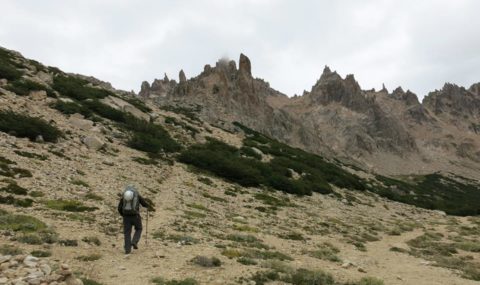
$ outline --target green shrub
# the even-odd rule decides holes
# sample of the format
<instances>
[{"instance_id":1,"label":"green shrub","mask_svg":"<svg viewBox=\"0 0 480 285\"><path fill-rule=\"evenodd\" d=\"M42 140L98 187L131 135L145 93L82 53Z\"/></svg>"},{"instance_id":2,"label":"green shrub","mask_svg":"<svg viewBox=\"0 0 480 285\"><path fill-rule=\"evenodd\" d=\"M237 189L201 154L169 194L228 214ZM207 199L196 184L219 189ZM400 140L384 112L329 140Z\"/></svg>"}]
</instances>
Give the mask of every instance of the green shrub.
<instances>
[{"instance_id":1,"label":"green shrub","mask_svg":"<svg viewBox=\"0 0 480 285\"><path fill-rule=\"evenodd\" d=\"M0 191L3 191L11 194L20 195L27 195L28 191L28 190L20 186L14 182L13 183L11 182L10 184L2 188L0 188Z\"/></svg>"},{"instance_id":2,"label":"green shrub","mask_svg":"<svg viewBox=\"0 0 480 285\"><path fill-rule=\"evenodd\" d=\"M63 133L58 129L42 119L19 114L15 113L11 111L0 111L0 131L8 133L17 137L28 138L33 141L39 136L42 136L44 141L49 142L56 142Z\"/></svg>"},{"instance_id":3,"label":"green shrub","mask_svg":"<svg viewBox=\"0 0 480 285\"><path fill-rule=\"evenodd\" d=\"M82 186L88 188L90 187L88 183L82 180L78 179L75 179L71 181L71 183L78 186Z\"/></svg>"},{"instance_id":4,"label":"green shrub","mask_svg":"<svg viewBox=\"0 0 480 285\"><path fill-rule=\"evenodd\" d=\"M28 198L22 199L15 198L14 196L10 195L6 196L0 196L0 204L12 205L20 207L25 207L23 208L29 207L33 204L33 200Z\"/></svg>"},{"instance_id":5,"label":"green shrub","mask_svg":"<svg viewBox=\"0 0 480 285\"><path fill-rule=\"evenodd\" d=\"M101 241L97 237L91 236L93 237L86 237L82 238L82 242L83 241L89 244L93 244L97 246L100 246L101 245Z\"/></svg>"},{"instance_id":6,"label":"green shrub","mask_svg":"<svg viewBox=\"0 0 480 285\"><path fill-rule=\"evenodd\" d=\"M77 247L78 245L78 241L74 239L62 239L64 240L60 240L57 242L61 245L71 247Z\"/></svg>"},{"instance_id":7,"label":"green shrub","mask_svg":"<svg viewBox=\"0 0 480 285\"><path fill-rule=\"evenodd\" d=\"M259 264L253 259L246 257L241 257L237 259L237 263L238 262L244 265L255 265Z\"/></svg>"},{"instance_id":8,"label":"green shrub","mask_svg":"<svg viewBox=\"0 0 480 285\"><path fill-rule=\"evenodd\" d=\"M24 232L24 233L41 231L47 228L46 224L36 218L30 216L22 215L18 215L10 214L6 212L0 212L0 230L10 230L18 232Z\"/></svg>"},{"instance_id":9,"label":"green shrub","mask_svg":"<svg viewBox=\"0 0 480 285\"><path fill-rule=\"evenodd\" d=\"M21 80L17 80L10 82L6 89L18 95L23 96L30 95L28 94L32 91L39 91L44 90L49 92L53 92L48 87L42 84L26 79L19 79Z\"/></svg>"},{"instance_id":10,"label":"green shrub","mask_svg":"<svg viewBox=\"0 0 480 285\"><path fill-rule=\"evenodd\" d=\"M100 254L90 254L88 255L84 255L75 257L75 259L79 260L80 261L86 262L90 262L98 260L102 257Z\"/></svg>"},{"instance_id":11,"label":"green shrub","mask_svg":"<svg viewBox=\"0 0 480 285\"><path fill-rule=\"evenodd\" d=\"M363 277L358 283L358 285L384 285L384 282L382 280L372 277Z\"/></svg>"},{"instance_id":12,"label":"green shrub","mask_svg":"<svg viewBox=\"0 0 480 285\"><path fill-rule=\"evenodd\" d=\"M39 257L49 257L53 254L49 251L37 250L35 250L30 253L32 256Z\"/></svg>"},{"instance_id":13,"label":"green shrub","mask_svg":"<svg viewBox=\"0 0 480 285\"><path fill-rule=\"evenodd\" d=\"M59 100L51 106L53 107L53 108L58 110L64 114L68 114L66 115L78 113L81 114L86 117L91 117L93 113L90 109L82 105L75 102L65 102L61 100Z\"/></svg>"},{"instance_id":14,"label":"green shrub","mask_svg":"<svg viewBox=\"0 0 480 285\"><path fill-rule=\"evenodd\" d=\"M16 255L23 254L23 250L15 246L11 245L1 245L0 248L0 254L3 255Z\"/></svg>"},{"instance_id":15,"label":"green shrub","mask_svg":"<svg viewBox=\"0 0 480 285\"><path fill-rule=\"evenodd\" d=\"M153 111L152 110L152 109L147 106L146 105L145 103L138 98L132 97L128 97L124 98L121 98L134 106L141 111L148 113Z\"/></svg>"},{"instance_id":16,"label":"green shrub","mask_svg":"<svg viewBox=\"0 0 480 285\"><path fill-rule=\"evenodd\" d=\"M335 284L335 282L332 275L319 270L315 271L308 270L301 268L296 270L297 271L287 278L288 282L295 285L331 285Z\"/></svg>"},{"instance_id":17,"label":"green shrub","mask_svg":"<svg viewBox=\"0 0 480 285\"><path fill-rule=\"evenodd\" d=\"M4 78L10 81L20 79L23 74L23 72L18 70L17 68L17 64L13 61L14 55L10 52L1 48L0 49L0 78Z\"/></svg>"},{"instance_id":18,"label":"green shrub","mask_svg":"<svg viewBox=\"0 0 480 285\"><path fill-rule=\"evenodd\" d=\"M81 278L81 279L83 283L83 285L103 285L103 284L91 279L85 278Z\"/></svg>"},{"instance_id":19,"label":"green shrub","mask_svg":"<svg viewBox=\"0 0 480 285\"><path fill-rule=\"evenodd\" d=\"M156 277L151 280L151 282L157 285L197 285L199 284L196 280L192 278L188 278L181 280L174 280L176 279L171 280L167 280L161 277Z\"/></svg>"},{"instance_id":20,"label":"green shrub","mask_svg":"<svg viewBox=\"0 0 480 285\"><path fill-rule=\"evenodd\" d=\"M54 82L52 86L56 91L63 95L71 98L80 101L88 99L101 99L114 94L110 91L106 90L89 86L87 86L88 82L87 81L73 76L58 75L54 77Z\"/></svg>"},{"instance_id":21,"label":"green shrub","mask_svg":"<svg viewBox=\"0 0 480 285\"><path fill-rule=\"evenodd\" d=\"M204 267L217 267L221 266L221 260L216 257L197 256L192 259L192 263Z\"/></svg>"},{"instance_id":22,"label":"green shrub","mask_svg":"<svg viewBox=\"0 0 480 285\"><path fill-rule=\"evenodd\" d=\"M63 211L74 212L89 212L94 211L98 209L97 207L90 207L83 205L80 201L74 200L63 200L59 199L61 200L52 200L46 201L46 206L51 209Z\"/></svg>"},{"instance_id":23,"label":"green shrub","mask_svg":"<svg viewBox=\"0 0 480 285\"><path fill-rule=\"evenodd\" d=\"M48 156L38 154L34 153L23 151L16 150L14 151L17 155L29 158L37 159L43 161L47 160L48 158Z\"/></svg>"}]
</instances>

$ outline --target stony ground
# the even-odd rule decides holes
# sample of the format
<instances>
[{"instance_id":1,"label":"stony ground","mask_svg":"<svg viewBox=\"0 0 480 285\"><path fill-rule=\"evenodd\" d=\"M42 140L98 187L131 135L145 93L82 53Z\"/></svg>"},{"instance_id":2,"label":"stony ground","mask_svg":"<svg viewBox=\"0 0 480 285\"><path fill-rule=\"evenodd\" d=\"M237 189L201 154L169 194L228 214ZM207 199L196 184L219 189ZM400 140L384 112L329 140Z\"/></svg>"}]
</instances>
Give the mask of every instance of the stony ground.
<instances>
[{"instance_id":1,"label":"stony ground","mask_svg":"<svg viewBox=\"0 0 480 285\"><path fill-rule=\"evenodd\" d=\"M51 244L23 238L22 232L0 226L0 248L3 254L13 251L26 253L43 252L52 261L69 264L77 276L105 284L152 284L154 277L160 285L161 279L167 280L192 278L201 284L255 284L251 277L257 272L272 270L283 273L292 272L299 268L329 272L338 282L354 282L369 276L383 280L385 284L478 284L480 263L479 243L480 219L451 217L439 212L425 210L383 199L371 194L336 189L337 195L315 195L308 197L300 197L253 188L243 188L200 172L164 157L155 165L140 163L138 157L148 159L144 154L126 147L113 127L101 124L94 126L77 119L68 118L58 112L49 110L50 99L13 96L8 93L0 97L1 104L19 112L25 112L54 121L57 126L68 133L67 138L55 144L41 144L0 133L0 157L15 162L15 167L29 170L33 177L0 177L1 188L15 183L29 191L28 197L34 200L32 207L25 208L2 204L1 208L11 214L34 216L47 224L50 229L58 234L58 241ZM144 234L139 250L128 256L123 253L122 246L121 222L116 210L119 192L129 183L135 184L142 194L156 203L156 212L149 214L147 235L146 213L144 213ZM242 137L199 122L195 126L203 131L194 136L180 126L166 126L176 138L201 142L206 134L237 146L241 145ZM73 212L56 207L60 200L80 201L84 206L99 207L95 210ZM84 138L94 135L107 144L99 150L87 148ZM156 110L159 123L167 115L183 120L178 114ZM5 277L5 270L1 269L0 278ZM277 280L270 284L282 284ZM15 195L20 200L25 196Z\"/></svg>"}]
</instances>

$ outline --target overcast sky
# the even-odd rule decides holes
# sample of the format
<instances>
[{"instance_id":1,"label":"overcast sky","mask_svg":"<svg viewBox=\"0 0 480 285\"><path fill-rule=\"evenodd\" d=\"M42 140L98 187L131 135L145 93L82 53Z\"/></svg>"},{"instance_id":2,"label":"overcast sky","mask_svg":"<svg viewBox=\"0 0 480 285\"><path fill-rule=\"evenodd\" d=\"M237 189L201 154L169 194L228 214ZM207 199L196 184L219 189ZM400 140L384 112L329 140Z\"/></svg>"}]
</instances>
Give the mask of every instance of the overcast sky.
<instances>
[{"instance_id":1,"label":"overcast sky","mask_svg":"<svg viewBox=\"0 0 480 285\"><path fill-rule=\"evenodd\" d=\"M401 85L405 90L410 89L421 97L428 92L442 87L445 81L467 86L480 81L480 0L310 0L183 0L172 1L108 0L1 0L0 46L20 51L23 55L60 68L65 71L91 75L111 83L117 88L138 91L142 81L162 78L165 71L169 77L178 79L178 71L183 68L188 77L197 76L206 64L214 64L221 56L237 60L240 53L245 53L251 59L253 75L269 81L272 87L289 95L301 94L305 88L309 90L319 77L326 64L343 76L353 73L363 89L380 88L383 81L389 90Z\"/></svg>"}]
</instances>

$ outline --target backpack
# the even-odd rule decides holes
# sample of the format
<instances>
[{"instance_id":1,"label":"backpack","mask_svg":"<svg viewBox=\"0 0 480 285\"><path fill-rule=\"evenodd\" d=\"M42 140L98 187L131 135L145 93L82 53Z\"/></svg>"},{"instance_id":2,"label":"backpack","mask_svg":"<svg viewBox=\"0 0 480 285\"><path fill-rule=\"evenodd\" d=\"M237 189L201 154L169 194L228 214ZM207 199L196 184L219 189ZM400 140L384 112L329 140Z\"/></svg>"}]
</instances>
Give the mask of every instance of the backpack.
<instances>
[{"instance_id":1,"label":"backpack","mask_svg":"<svg viewBox=\"0 0 480 285\"><path fill-rule=\"evenodd\" d=\"M138 215L140 210L139 207L139 195L136 189L131 186L128 186L123 193L123 200L122 211L123 215L129 216ZM130 193L126 193L130 191L133 192L133 198Z\"/></svg>"}]
</instances>

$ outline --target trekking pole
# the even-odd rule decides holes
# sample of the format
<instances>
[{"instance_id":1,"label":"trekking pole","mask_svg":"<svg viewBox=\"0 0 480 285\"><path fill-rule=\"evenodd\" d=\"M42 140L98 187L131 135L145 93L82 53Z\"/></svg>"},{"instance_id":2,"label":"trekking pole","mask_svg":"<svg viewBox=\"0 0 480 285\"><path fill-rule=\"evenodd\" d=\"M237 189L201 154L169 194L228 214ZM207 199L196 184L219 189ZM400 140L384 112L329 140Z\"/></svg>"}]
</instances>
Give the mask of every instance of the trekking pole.
<instances>
[{"instance_id":1,"label":"trekking pole","mask_svg":"<svg viewBox=\"0 0 480 285\"><path fill-rule=\"evenodd\" d=\"M147 207L146 212L146 232L145 236L146 234L145 238L146 246L148 246L148 228L149 212Z\"/></svg>"}]
</instances>

